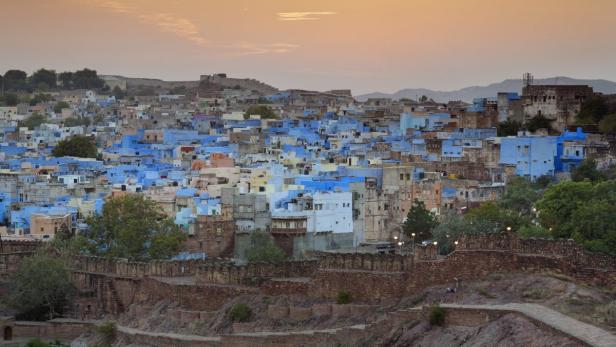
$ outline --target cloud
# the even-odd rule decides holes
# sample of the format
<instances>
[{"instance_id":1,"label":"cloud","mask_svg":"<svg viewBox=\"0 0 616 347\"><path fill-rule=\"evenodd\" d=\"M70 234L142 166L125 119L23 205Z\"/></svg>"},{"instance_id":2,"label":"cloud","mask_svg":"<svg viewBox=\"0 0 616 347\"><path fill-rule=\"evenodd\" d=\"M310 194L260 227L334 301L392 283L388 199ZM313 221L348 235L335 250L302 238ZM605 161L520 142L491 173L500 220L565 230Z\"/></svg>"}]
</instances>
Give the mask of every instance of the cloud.
<instances>
[{"instance_id":1,"label":"cloud","mask_svg":"<svg viewBox=\"0 0 616 347\"><path fill-rule=\"evenodd\" d=\"M93 4L96 6L101 7L110 11L118 13L126 13L128 14L134 12L136 9L132 6L116 1L108 0L110 1L104 0L94 0L89 2Z\"/></svg>"},{"instance_id":2,"label":"cloud","mask_svg":"<svg viewBox=\"0 0 616 347\"><path fill-rule=\"evenodd\" d=\"M337 12L325 11L321 11L319 12L281 12L277 13L278 17L278 20L285 21L304 21L319 20L322 16L333 15Z\"/></svg>"},{"instance_id":3,"label":"cloud","mask_svg":"<svg viewBox=\"0 0 616 347\"><path fill-rule=\"evenodd\" d=\"M301 47L297 44L283 43L260 44L244 42L240 42L232 45L225 46L225 48L233 50L235 55L243 56L248 55L278 54L286 53L290 52L296 48Z\"/></svg>"},{"instance_id":4,"label":"cloud","mask_svg":"<svg viewBox=\"0 0 616 347\"><path fill-rule=\"evenodd\" d=\"M207 43L206 38L201 35L197 25L190 20L170 13L143 13L135 7L131 6L119 1L107 0L93 0L89 3L112 12L129 15L137 18L147 24L157 27L160 31L170 33L201 46Z\"/></svg>"},{"instance_id":5,"label":"cloud","mask_svg":"<svg viewBox=\"0 0 616 347\"><path fill-rule=\"evenodd\" d=\"M155 13L153 14L147 14L139 15L140 19L147 23L158 27L161 31L171 33L179 37L186 39L199 45L205 44L208 40L201 36L197 25L188 19L167 13Z\"/></svg>"}]
</instances>

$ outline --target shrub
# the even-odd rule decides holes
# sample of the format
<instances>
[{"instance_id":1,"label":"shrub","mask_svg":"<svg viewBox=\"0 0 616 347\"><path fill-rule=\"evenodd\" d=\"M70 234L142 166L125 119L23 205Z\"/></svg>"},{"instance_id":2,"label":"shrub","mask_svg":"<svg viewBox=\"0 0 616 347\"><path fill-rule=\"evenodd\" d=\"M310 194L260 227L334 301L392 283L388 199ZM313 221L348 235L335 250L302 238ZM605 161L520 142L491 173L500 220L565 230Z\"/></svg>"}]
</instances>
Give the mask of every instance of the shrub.
<instances>
[{"instance_id":1,"label":"shrub","mask_svg":"<svg viewBox=\"0 0 616 347\"><path fill-rule=\"evenodd\" d=\"M487 298L492 299L496 298L496 296L490 293L485 289L484 288L480 288L477 290L479 294Z\"/></svg>"},{"instance_id":2,"label":"shrub","mask_svg":"<svg viewBox=\"0 0 616 347\"><path fill-rule=\"evenodd\" d=\"M340 304L346 304L350 303L351 299L351 295L349 292L345 291L342 291L337 294L337 303Z\"/></svg>"},{"instance_id":3,"label":"shrub","mask_svg":"<svg viewBox=\"0 0 616 347\"><path fill-rule=\"evenodd\" d=\"M545 299L552 295L551 294L550 290L543 288L532 288L534 289L525 290L527 291L523 292L523 297L529 299L536 300Z\"/></svg>"},{"instance_id":4,"label":"shrub","mask_svg":"<svg viewBox=\"0 0 616 347\"><path fill-rule=\"evenodd\" d=\"M245 322L249 321L252 315L252 311L250 307L245 304L237 304L232 307L229 314L230 318L233 322Z\"/></svg>"},{"instance_id":5,"label":"shrub","mask_svg":"<svg viewBox=\"0 0 616 347\"><path fill-rule=\"evenodd\" d=\"M605 322L612 326L616 326L616 301L612 301L603 308L601 314L602 312L602 317Z\"/></svg>"},{"instance_id":6,"label":"shrub","mask_svg":"<svg viewBox=\"0 0 616 347\"><path fill-rule=\"evenodd\" d=\"M430 310L429 321L430 325L434 325L441 326L444 324L445 316L446 313L444 309L437 305L433 306Z\"/></svg>"},{"instance_id":7,"label":"shrub","mask_svg":"<svg viewBox=\"0 0 616 347\"><path fill-rule=\"evenodd\" d=\"M111 321L107 321L96 327L96 334L101 340L104 346L105 345L111 345L115 337L116 330L116 326L115 322Z\"/></svg>"}]
</instances>

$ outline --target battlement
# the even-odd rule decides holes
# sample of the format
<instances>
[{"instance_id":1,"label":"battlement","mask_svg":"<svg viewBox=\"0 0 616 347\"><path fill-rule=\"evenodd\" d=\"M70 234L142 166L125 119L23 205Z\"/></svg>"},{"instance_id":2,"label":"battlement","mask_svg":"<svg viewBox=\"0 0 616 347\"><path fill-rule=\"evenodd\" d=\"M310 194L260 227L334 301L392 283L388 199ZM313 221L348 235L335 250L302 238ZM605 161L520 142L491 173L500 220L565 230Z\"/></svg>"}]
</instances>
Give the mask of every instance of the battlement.
<instances>
[{"instance_id":1,"label":"battlement","mask_svg":"<svg viewBox=\"0 0 616 347\"><path fill-rule=\"evenodd\" d=\"M519 254L529 254L561 258L565 258L567 261L582 267L609 269L616 271L616 257L608 255L592 253L587 251L573 240L526 239L522 239L513 232L505 233L477 235L463 235L459 240L455 250L498 250L509 251Z\"/></svg>"},{"instance_id":2,"label":"battlement","mask_svg":"<svg viewBox=\"0 0 616 347\"><path fill-rule=\"evenodd\" d=\"M129 261L125 259L110 258L91 256L76 256L71 259L71 268L75 271L104 274L113 276L124 277L142 278L147 276L154 277L178 277L195 275L197 268L209 260L160 261L140 262Z\"/></svg>"},{"instance_id":3,"label":"battlement","mask_svg":"<svg viewBox=\"0 0 616 347\"><path fill-rule=\"evenodd\" d=\"M11 253L28 252L32 252L34 251L43 245L43 242L36 240L2 240L0 243L0 253Z\"/></svg>"},{"instance_id":4,"label":"battlement","mask_svg":"<svg viewBox=\"0 0 616 347\"><path fill-rule=\"evenodd\" d=\"M206 264L199 266L195 276L196 284L214 284L237 285L257 285L266 280L272 278L306 277L310 277L316 272L319 262L312 260L305 261L289 261L277 264L261 262L249 263L245 265L236 265L232 263L215 262Z\"/></svg>"},{"instance_id":5,"label":"battlement","mask_svg":"<svg viewBox=\"0 0 616 347\"><path fill-rule=\"evenodd\" d=\"M336 269L359 270L371 271L394 272L405 271L409 269L412 262L411 258L405 255L395 254L351 253L314 252L313 255L319 259L319 269Z\"/></svg>"}]
</instances>

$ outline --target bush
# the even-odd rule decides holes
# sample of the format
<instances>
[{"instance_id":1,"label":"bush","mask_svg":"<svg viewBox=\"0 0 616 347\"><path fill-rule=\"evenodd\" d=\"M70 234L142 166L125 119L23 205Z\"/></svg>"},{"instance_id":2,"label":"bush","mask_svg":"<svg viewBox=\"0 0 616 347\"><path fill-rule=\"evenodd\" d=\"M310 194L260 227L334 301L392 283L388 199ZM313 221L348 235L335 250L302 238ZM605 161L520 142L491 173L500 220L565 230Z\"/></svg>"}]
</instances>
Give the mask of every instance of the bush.
<instances>
[{"instance_id":1,"label":"bush","mask_svg":"<svg viewBox=\"0 0 616 347\"><path fill-rule=\"evenodd\" d=\"M58 341L50 342L45 342L39 338L35 338L30 340L29 340L26 345L28 347L68 347L67 345L62 343Z\"/></svg>"},{"instance_id":2,"label":"bush","mask_svg":"<svg viewBox=\"0 0 616 347\"><path fill-rule=\"evenodd\" d=\"M351 302L351 295L349 292L345 291L342 291L337 294L337 303L340 304L347 304Z\"/></svg>"},{"instance_id":3,"label":"bush","mask_svg":"<svg viewBox=\"0 0 616 347\"><path fill-rule=\"evenodd\" d=\"M431 308L429 317L429 321L430 325L442 326L444 324L445 316L446 313L444 309L437 305Z\"/></svg>"},{"instance_id":4,"label":"bush","mask_svg":"<svg viewBox=\"0 0 616 347\"><path fill-rule=\"evenodd\" d=\"M612 326L616 326L616 301L613 301L608 304L601 310L601 314L603 321L607 323Z\"/></svg>"},{"instance_id":5,"label":"bush","mask_svg":"<svg viewBox=\"0 0 616 347\"><path fill-rule=\"evenodd\" d=\"M95 331L97 336L102 342L103 345L111 345L115 337L117 327L116 326L115 322L111 321L107 321L96 327Z\"/></svg>"},{"instance_id":6,"label":"bush","mask_svg":"<svg viewBox=\"0 0 616 347\"><path fill-rule=\"evenodd\" d=\"M285 252L279 247L275 243L270 235L264 232L254 232L251 236L251 241L252 247L247 250L246 255L249 262L265 262L277 264L286 260L287 256Z\"/></svg>"},{"instance_id":7,"label":"bush","mask_svg":"<svg viewBox=\"0 0 616 347\"><path fill-rule=\"evenodd\" d=\"M245 304L235 304L230 311L229 315L230 319L234 322L245 322L249 321L252 315L252 311L250 307Z\"/></svg>"}]
</instances>

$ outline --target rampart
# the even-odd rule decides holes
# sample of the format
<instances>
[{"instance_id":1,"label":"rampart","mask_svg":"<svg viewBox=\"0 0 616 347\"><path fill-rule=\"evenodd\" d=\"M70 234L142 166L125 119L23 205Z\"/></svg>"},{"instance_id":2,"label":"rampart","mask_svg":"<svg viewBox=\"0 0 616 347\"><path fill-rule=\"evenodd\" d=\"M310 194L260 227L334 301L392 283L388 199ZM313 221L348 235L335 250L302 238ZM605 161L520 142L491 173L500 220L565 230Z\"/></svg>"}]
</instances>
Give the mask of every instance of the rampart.
<instances>
[{"instance_id":1,"label":"rampart","mask_svg":"<svg viewBox=\"0 0 616 347\"><path fill-rule=\"evenodd\" d=\"M581 281L603 285L616 285L616 257L589 253L572 241L564 240L524 240L512 233L460 237L455 251L445 257L435 257L434 246L416 247L415 256L385 255L318 253L320 267L312 279L310 295L318 297L335 298L337 294L343 291L349 292L354 299L360 302L388 302L404 296L413 295L430 286L446 284L456 285L464 281L480 279L494 272L531 272L552 271L565 274Z\"/></svg>"},{"instance_id":2,"label":"rampart","mask_svg":"<svg viewBox=\"0 0 616 347\"><path fill-rule=\"evenodd\" d=\"M143 278L147 276L154 277L176 277L191 276L195 275L197 268L205 263L210 262L206 260L165 261L136 262L124 259L100 257L92 256L77 256L71 259L71 268L75 271L104 274L121 277Z\"/></svg>"},{"instance_id":3,"label":"rampart","mask_svg":"<svg viewBox=\"0 0 616 347\"><path fill-rule=\"evenodd\" d=\"M240 285L258 285L269 279L276 278L301 277L309 277L313 276L318 266L317 260L307 260L305 261L289 261L278 264L259 262L238 266L228 262L215 262L202 265L198 267L195 278L197 284L209 284Z\"/></svg>"}]
</instances>

